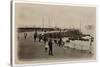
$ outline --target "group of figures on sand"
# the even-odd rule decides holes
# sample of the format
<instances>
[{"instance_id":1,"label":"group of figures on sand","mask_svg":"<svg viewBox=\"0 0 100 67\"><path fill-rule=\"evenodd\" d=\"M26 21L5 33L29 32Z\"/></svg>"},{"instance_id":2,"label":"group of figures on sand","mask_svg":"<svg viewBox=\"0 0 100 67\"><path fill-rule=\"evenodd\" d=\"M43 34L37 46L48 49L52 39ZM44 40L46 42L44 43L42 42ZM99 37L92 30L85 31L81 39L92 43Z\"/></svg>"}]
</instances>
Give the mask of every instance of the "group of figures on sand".
<instances>
[{"instance_id":1,"label":"group of figures on sand","mask_svg":"<svg viewBox=\"0 0 100 67\"><path fill-rule=\"evenodd\" d=\"M40 42L43 41L45 48L45 52L49 54L47 55L53 56L53 47L54 43L58 45L60 47L64 45L64 43L62 39L62 38L57 39L59 40L55 40L51 38L50 38L45 35L40 34L38 35L37 31L35 31L33 36L34 40L34 42L37 42L38 39L38 42L42 43ZM24 37L26 40L27 36L27 33L24 33Z\"/></svg>"},{"instance_id":2,"label":"group of figures on sand","mask_svg":"<svg viewBox=\"0 0 100 67\"><path fill-rule=\"evenodd\" d=\"M69 39L65 41L63 41L62 37L61 37L56 40L52 39L54 38L47 37L47 36L42 34L38 34L37 31L35 31L33 36L34 40L35 43L38 39L38 42L42 43L40 42L43 41L45 46L45 52L52 56L53 56L53 47L54 43L58 45L60 47L64 47L66 42L67 44L71 42L70 41ZM24 33L24 37L26 40L27 36L27 33ZM90 47L92 42L93 41L90 41ZM92 40L92 39L91 38L91 40Z\"/></svg>"}]
</instances>

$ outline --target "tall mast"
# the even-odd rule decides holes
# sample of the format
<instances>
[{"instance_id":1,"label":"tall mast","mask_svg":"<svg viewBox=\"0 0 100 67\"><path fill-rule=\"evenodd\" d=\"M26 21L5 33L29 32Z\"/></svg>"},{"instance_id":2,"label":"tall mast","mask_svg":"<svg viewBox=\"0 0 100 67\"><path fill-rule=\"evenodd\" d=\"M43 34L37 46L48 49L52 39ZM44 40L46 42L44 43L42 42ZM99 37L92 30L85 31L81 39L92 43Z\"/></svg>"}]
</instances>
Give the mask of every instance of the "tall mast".
<instances>
[{"instance_id":1,"label":"tall mast","mask_svg":"<svg viewBox=\"0 0 100 67\"><path fill-rule=\"evenodd\" d=\"M48 24L49 28L51 26L50 21L50 16L48 16L48 22L49 26Z\"/></svg>"},{"instance_id":2,"label":"tall mast","mask_svg":"<svg viewBox=\"0 0 100 67\"><path fill-rule=\"evenodd\" d=\"M81 15L80 17L80 32L81 30Z\"/></svg>"},{"instance_id":3,"label":"tall mast","mask_svg":"<svg viewBox=\"0 0 100 67\"><path fill-rule=\"evenodd\" d=\"M43 29L44 27L44 17L43 15L42 19Z\"/></svg>"}]
</instances>

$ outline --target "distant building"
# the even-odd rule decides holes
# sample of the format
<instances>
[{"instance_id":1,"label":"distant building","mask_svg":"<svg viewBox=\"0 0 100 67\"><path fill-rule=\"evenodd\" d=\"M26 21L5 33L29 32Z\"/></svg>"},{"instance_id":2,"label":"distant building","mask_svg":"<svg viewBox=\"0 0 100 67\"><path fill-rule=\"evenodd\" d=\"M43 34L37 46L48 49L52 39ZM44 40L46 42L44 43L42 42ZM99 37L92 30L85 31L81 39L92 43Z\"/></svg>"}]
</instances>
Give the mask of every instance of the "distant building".
<instances>
[{"instance_id":1,"label":"distant building","mask_svg":"<svg viewBox=\"0 0 100 67\"><path fill-rule=\"evenodd\" d=\"M18 30L16 31L21 32L25 32L36 31L34 30L39 31L50 31L61 30L58 28L43 28L35 27L37 28L27 27L28 28L24 27L20 28L22 27L16 29Z\"/></svg>"}]
</instances>

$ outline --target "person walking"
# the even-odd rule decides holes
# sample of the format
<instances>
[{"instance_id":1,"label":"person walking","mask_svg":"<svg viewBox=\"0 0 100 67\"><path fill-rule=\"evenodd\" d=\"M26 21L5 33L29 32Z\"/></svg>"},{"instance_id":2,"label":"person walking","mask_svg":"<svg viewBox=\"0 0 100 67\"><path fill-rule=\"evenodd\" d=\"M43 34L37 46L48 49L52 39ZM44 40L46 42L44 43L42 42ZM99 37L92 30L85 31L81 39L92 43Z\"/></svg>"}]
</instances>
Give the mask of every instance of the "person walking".
<instances>
[{"instance_id":1,"label":"person walking","mask_svg":"<svg viewBox=\"0 0 100 67\"><path fill-rule=\"evenodd\" d=\"M53 45L51 38L48 43L49 49L49 55L53 56L53 49L52 45Z\"/></svg>"}]
</instances>

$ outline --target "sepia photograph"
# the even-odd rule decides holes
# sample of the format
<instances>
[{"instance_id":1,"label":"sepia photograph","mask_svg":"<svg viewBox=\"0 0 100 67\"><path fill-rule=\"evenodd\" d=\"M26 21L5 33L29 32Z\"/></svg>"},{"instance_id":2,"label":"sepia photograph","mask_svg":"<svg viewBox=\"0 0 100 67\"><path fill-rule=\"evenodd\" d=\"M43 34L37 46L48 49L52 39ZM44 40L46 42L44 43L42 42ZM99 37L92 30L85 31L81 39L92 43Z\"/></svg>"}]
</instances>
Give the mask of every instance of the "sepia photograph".
<instances>
[{"instance_id":1,"label":"sepia photograph","mask_svg":"<svg viewBox=\"0 0 100 67\"><path fill-rule=\"evenodd\" d=\"M13 8L12 13L13 11L12 20L12 29L13 33L12 40L12 63L17 64L28 64L43 63L62 62L76 61L87 60L96 60L96 7L86 6L73 5L61 4L45 4L41 3L25 2L14 2L12 6Z\"/></svg>"}]
</instances>

